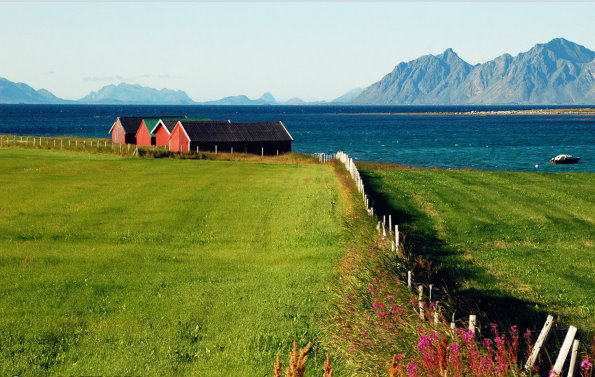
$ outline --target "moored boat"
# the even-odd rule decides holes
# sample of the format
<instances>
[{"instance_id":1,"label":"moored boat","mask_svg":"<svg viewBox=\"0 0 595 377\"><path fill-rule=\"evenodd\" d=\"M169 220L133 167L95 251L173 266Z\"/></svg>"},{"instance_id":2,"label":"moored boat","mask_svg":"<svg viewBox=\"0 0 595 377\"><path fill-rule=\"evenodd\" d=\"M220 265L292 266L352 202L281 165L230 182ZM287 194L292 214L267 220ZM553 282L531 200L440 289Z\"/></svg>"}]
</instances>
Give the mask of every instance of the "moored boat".
<instances>
[{"instance_id":1,"label":"moored boat","mask_svg":"<svg viewBox=\"0 0 595 377\"><path fill-rule=\"evenodd\" d=\"M570 155L568 155L562 154L555 157L550 160L550 163L555 164L571 164L578 163L580 159L580 157L574 157Z\"/></svg>"}]
</instances>

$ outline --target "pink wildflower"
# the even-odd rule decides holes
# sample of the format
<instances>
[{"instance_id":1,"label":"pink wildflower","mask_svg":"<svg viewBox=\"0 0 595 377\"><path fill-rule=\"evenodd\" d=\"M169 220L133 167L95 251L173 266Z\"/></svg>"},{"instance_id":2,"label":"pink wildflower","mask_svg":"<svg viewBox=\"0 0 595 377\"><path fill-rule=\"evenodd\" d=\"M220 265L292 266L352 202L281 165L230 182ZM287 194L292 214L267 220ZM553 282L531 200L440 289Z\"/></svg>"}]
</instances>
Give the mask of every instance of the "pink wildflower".
<instances>
[{"instance_id":1,"label":"pink wildflower","mask_svg":"<svg viewBox=\"0 0 595 377\"><path fill-rule=\"evenodd\" d=\"M484 348L486 348L490 347L492 345L492 341L490 339L486 338L484 338L482 344Z\"/></svg>"},{"instance_id":2,"label":"pink wildflower","mask_svg":"<svg viewBox=\"0 0 595 377\"><path fill-rule=\"evenodd\" d=\"M528 340L531 338L531 333L530 329L527 329L524 335L524 338Z\"/></svg>"},{"instance_id":3,"label":"pink wildflower","mask_svg":"<svg viewBox=\"0 0 595 377\"><path fill-rule=\"evenodd\" d=\"M431 345L432 342L430 338L424 335L421 335L418 344L418 350L421 351L422 351Z\"/></svg>"},{"instance_id":4,"label":"pink wildflower","mask_svg":"<svg viewBox=\"0 0 595 377\"><path fill-rule=\"evenodd\" d=\"M377 302L374 302L372 306L374 307L372 308L378 308L378 306L379 306Z\"/></svg>"},{"instance_id":5,"label":"pink wildflower","mask_svg":"<svg viewBox=\"0 0 595 377\"><path fill-rule=\"evenodd\" d=\"M372 285L371 284L368 288L369 291L372 292L374 291L374 286Z\"/></svg>"},{"instance_id":6,"label":"pink wildflower","mask_svg":"<svg viewBox=\"0 0 595 377\"><path fill-rule=\"evenodd\" d=\"M498 325L495 323L490 323L490 327L493 333L496 334L498 333Z\"/></svg>"},{"instance_id":7,"label":"pink wildflower","mask_svg":"<svg viewBox=\"0 0 595 377\"><path fill-rule=\"evenodd\" d=\"M474 339L475 335L473 331L468 331L463 334L463 338L465 342L468 342Z\"/></svg>"},{"instance_id":8,"label":"pink wildflower","mask_svg":"<svg viewBox=\"0 0 595 377\"><path fill-rule=\"evenodd\" d=\"M389 296L386 297L387 301L392 301L393 299L393 297L389 295Z\"/></svg>"},{"instance_id":9,"label":"pink wildflower","mask_svg":"<svg viewBox=\"0 0 595 377\"><path fill-rule=\"evenodd\" d=\"M383 310L384 311L382 311L378 313L378 317L381 318L385 316L386 316L387 312Z\"/></svg>"},{"instance_id":10,"label":"pink wildflower","mask_svg":"<svg viewBox=\"0 0 595 377\"><path fill-rule=\"evenodd\" d=\"M510 332L513 333L517 333L517 325L513 325L512 327L511 325Z\"/></svg>"},{"instance_id":11,"label":"pink wildflower","mask_svg":"<svg viewBox=\"0 0 595 377\"><path fill-rule=\"evenodd\" d=\"M368 334L369 333L365 330L362 330L362 336L367 336Z\"/></svg>"},{"instance_id":12,"label":"pink wildflower","mask_svg":"<svg viewBox=\"0 0 595 377\"><path fill-rule=\"evenodd\" d=\"M401 360L404 359L404 355L402 354L396 354L396 358L397 360Z\"/></svg>"},{"instance_id":13,"label":"pink wildflower","mask_svg":"<svg viewBox=\"0 0 595 377\"><path fill-rule=\"evenodd\" d=\"M409 377L418 377L417 367L416 367L415 363L411 362L413 363L409 363L406 368Z\"/></svg>"},{"instance_id":14,"label":"pink wildflower","mask_svg":"<svg viewBox=\"0 0 595 377\"><path fill-rule=\"evenodd\" d=\"M581 370L585 371L585 372L589 371L593 369L593 364L589 361L588 357L581 362L581 367L580 365Z\"/></svg>"}]
</instances>

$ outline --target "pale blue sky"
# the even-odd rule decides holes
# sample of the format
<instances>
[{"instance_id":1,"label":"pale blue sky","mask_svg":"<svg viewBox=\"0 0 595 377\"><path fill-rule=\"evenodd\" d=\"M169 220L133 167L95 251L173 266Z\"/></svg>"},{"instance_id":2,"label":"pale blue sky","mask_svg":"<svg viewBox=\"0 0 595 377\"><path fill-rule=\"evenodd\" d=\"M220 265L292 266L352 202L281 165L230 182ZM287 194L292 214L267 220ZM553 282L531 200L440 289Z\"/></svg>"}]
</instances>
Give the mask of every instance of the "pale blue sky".
<instances>
[{"instance_id":1,"label":"pale blue sky","mask_svg":"<svg viewBox=\"0 0 595 377\"><path fill-rule=\"evenodd\" d=\"M546 2L505 3L435 2L379 2L369 3L347 2L266 2L112 3L0 3L0 77L29 84L37 89L45 88L62 98L77 99L105 85L124 81L153 87L185 90L194 100L216 99L228 95L245 94L254 99L269 90L276 98L332 99L355 87L364 87L378 80L400 62L411 60L426 54L438 54L450 47L462 58L472 64L484 62L506 52L514 55L557 37L562 37L595 50L595 2L558 3Z\"/></svg>"}]
</instances>

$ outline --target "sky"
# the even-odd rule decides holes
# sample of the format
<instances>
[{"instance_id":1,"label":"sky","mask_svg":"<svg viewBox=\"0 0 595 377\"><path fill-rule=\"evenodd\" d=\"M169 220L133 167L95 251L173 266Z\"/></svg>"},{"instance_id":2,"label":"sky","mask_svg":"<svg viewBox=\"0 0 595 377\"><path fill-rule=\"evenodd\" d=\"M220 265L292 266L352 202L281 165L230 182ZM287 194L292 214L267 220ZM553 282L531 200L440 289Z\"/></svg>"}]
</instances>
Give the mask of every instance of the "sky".
<instances>
[{"instance_id":1,"label":"sky","mask_svg":"<svg viewBox=\"0 0 595 377\"><path fill-rule=\"evenodd\" d=\"M400 62L412 60L427 54L438 54L450 47L463 59L472 64L485 62L505 53L516 55L560 36L595 51L595 2L310 2L270 2L106 2L68 2L62 3L0 2L0 76L16 82L23 82L37 89L44 88L64 99L78 99L106 85L123 82L184 91L196 102L243 94L255 99L268 91L281 100L297 97L307 100L331 100L354 88L367 86L379 80Z\"/></svg>"}]
</instances>

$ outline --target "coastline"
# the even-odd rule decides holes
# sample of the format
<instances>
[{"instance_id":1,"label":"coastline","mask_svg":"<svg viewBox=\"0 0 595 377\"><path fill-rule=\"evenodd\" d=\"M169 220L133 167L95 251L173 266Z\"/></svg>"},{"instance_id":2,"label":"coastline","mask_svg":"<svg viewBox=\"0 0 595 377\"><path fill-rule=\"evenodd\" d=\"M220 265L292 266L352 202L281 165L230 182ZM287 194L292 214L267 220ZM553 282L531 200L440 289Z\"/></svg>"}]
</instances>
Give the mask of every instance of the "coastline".
<instances>
[{"instance_id":1,"label":"coastline","mask_svg":"<svg viewBox=\"0 0 595 377\"><path fill-rule=\"evenodd\" d=\"M595 108L567 108L563 109L541 109L519 110L508 110L486 111L447 112L385 112L363 113L337 113L337 115L406 115L441 116L457 115L466 116L485 116L520 115L526 115L530 116L537 115L564 115L595 116Z\"/></svg>"}]
</instances>

